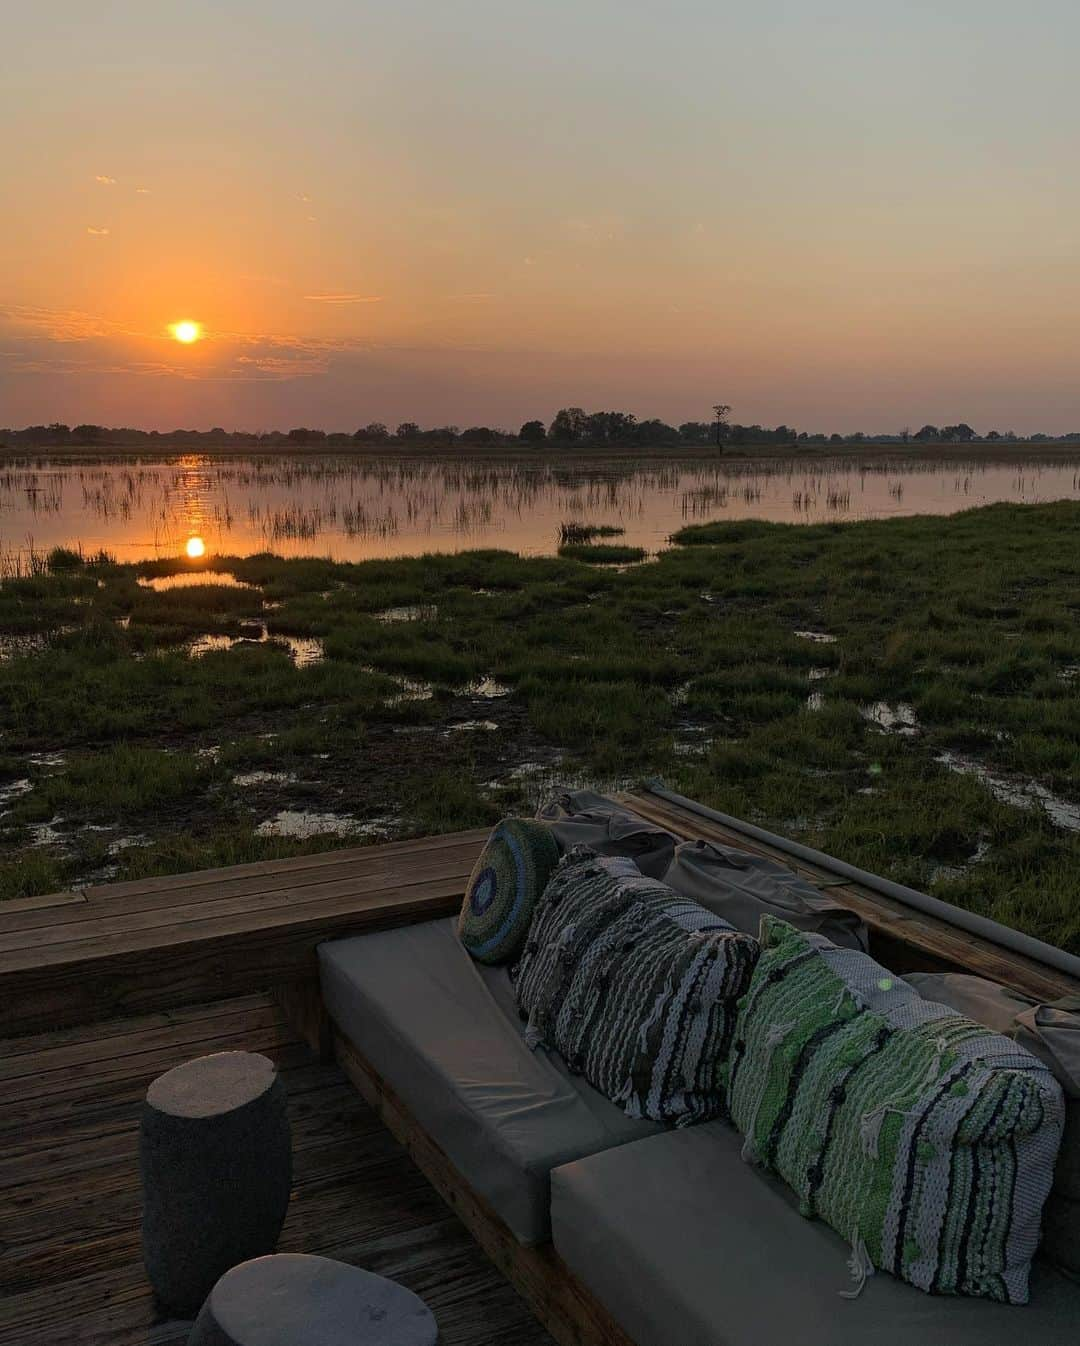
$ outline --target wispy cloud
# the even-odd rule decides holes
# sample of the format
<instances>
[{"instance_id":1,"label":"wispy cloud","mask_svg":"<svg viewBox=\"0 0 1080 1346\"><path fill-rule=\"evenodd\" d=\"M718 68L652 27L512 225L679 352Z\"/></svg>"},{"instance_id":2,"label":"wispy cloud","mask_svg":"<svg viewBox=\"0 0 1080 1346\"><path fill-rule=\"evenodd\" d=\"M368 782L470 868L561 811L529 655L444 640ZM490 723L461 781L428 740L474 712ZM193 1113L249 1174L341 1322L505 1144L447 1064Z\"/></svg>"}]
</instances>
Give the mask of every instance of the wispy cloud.
<instances>
[{"instance_id":1,"label":"wispy cloud","mask_svg":"<svg viewBox=\"0 0 1080 1346\"><path fill-rule=\"evenodd\" d=\"M110 232L109 228L103 227L87 226L86 233L91 236L100 237L108 236Z\"/></svg>"},{"instance_id":2,"label":"wispy cloud","mask_svg":"<svg viewBox=\"0 0 1080 1346\"><path fill-rule=\"evenodd\" d=\"M301 202L306 203L310 203L312 198L308 194L304 193L298 193L296 199Z\"/></svg>"},{"instance_id":3,"label":"wispy cloud","mask_svg":"<svg viewBox=\"0 0 1080 1346\"><path fill-rule=\"evenodd\" d=\"M143 187L138 187L134 190L136 194L144 195L148 195L152 194L150 189Z\"/></svg>"},{"instance_id":4,"label":"wispy cloud","mask_svg":"<svg viewBox=\"0 0 1080 1346\"><path fill-rule=\"evenodd\" d=\"M113 177L106 175L96 175L95 180L98 184L105 185L116 185L117 180Z\"/></svg>"},{"instance_id":5,"label":"wispy cloud","mask_svg":"<svg viewBox=\"0 0 1080 1346\"><path fill-rule=\"evenodd\" d=\"M324 293L322 294L311 294L303 296L305 300L315 302L333 304L375 303L382 302L383 296L378 296L349 293Z\"/></svg>"},{"instance_id":6,"label":"wispy cloud","mask_svg":"<svg viewBox=\"0 0 1080 1346\"><path fill-rule=\"evenodd\" d=\"M492 299L496 296L489 292L475 292L471 293L454 294L444 296L444 300L448 302L465 302L484 301Z\"/></svg>"}]
</instances>

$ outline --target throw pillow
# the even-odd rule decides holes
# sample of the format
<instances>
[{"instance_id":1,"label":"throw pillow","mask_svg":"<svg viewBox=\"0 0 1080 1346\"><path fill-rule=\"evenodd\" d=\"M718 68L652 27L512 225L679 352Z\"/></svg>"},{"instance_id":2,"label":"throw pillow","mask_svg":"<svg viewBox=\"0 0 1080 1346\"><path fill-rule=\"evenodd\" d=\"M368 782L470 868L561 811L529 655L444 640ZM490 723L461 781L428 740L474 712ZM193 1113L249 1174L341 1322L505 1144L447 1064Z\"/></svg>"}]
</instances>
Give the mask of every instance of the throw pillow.
<instances>
[{"instance_id":1,"label":"throw pillow","mask_svg":"<svg viewBox=\"0 0 1080 1346\"><path fill-rule=\"evenodd\" d=\"M757 941L660 883L642 876L631 861L579 848L564 858L540 900L517 975L518 1004L527 1021L526 1044L558 1050L571 1068L633 1117L683 1125L725 1115L724 1066L734 1022L736 1000L746 989L757 954Z\"/></svg>"},{"instance_id":2,"label":"throw pillow","mask_svg":"<svg viewBox=\"0 0 1080 1346\"><path fill-rule=\"evenodd\" d=\"M820 1217L852 1242L852 1272L883 1268L927 1292L979 1296L1011 1303L1027 1302L1029 1271L1062 1132L1062 1091L1048 1068L1015 1043L941 1006L922 1000L913 989L869 958L766 915L762 922L762 953L740 1011L731 1054L729 1096L732 1117L745 1137L744 1156L780 1174L798 1196L803 1214Z\"/></svg>"},{"instance_id":3,"label":"throw pillow","mask_svg":"<svg viewBox=\"0 0 1080 1346\"><path fill-rule=\"evenodd\" d=\"M481 962L496 964L515 958L524 943L536 903L558 861L559 847L549 827L531 820L510 818L497 825L482 850L467 884L458 926L460 939L473 958Z\"/></svg>"}]
</instances>

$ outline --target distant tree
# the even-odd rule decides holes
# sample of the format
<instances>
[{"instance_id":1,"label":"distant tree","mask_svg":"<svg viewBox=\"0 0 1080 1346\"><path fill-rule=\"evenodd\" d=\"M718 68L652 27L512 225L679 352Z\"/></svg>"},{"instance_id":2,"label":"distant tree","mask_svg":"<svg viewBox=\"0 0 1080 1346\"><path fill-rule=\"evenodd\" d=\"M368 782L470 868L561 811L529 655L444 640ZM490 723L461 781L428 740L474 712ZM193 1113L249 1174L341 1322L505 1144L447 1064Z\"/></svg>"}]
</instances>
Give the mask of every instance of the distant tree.
<instances>
[{"instance_id":1,"label":"distant tree","mask_svg":"<svg viewBox=\"0 0 1080 1346\"><path fill-rule=\"evenodd\" d=\"M634 441L640 445L647 446L663 446L678 443L680 438L680 432L658 418L637 422L634 433Z\"/></svg>"},{"instance_id":2,"label":"distant tree","mask_svg":"<svg viewBox=\"0 0 1080 1346\"><path fill-rule=\"evenodd\" d=\"M939 432L942 442L969 442L976 437L974 429L965 423L943 426Z\"/></svg>"},{"instance_id":3,"label":"distant tree","mask_svg":"<svg viewBox=\"0 0 1080 1346\"><path fill-rule=\"evenodd\" d=\"M373 422L355 431L353 438L354 442L373 443L385 443L391 436L385 423Z\"/></svg>"},{"instance_id":4,"label":"distant tree","mask_svg":"<svg viewBox=\"0 0 1080 1346\"><path fill-rule=\"evenodd\" d=\"M909 426L905 426L898 432L902 443L907 444L911 436L911 431Z\"/></svg>"},{"instance_id":5,"label":"distant tree","mask_svg":"<svg viewBox=\"0 0 1080 1346\"><path fill-rule=\"evenodd\" d=\"M1052 437L1042 432L1037 432L1028 437L1030 442L1035 443L1042 443L1049 442Z\"/></svg>"},{"instance_id":6,"label":"distant tree","mask_svg":"<svg viewBox=\"0 0 1080 1346\"><path fill-rule=\"evenodd\" d=\"M542 443L548 435L544 424L541 420L528 420L521 426L518 437L522 442L533 444Z\"/></svg>"},{"instance_id":7,"label":"distant tree","mask_svg":"<svg viewBox=\"0 0 1080 1346\"><path fill-rule=\"evenodd\" d=\"M712 443L713 429L711 422L686 422L679 426L678 431L681 442L698 445Z\"/></svg>"},{"instance_id":8,"label":"distant tree","mask_svg":"<svg viewBox=\"0 0 1080 1346\"><path fill-rule=\"evenodd\" d=\"M566 442L575 442L584 438L589 418L582 408L575 407L561 409L555 416L549 429L550 437L555 440Z\"/></svg>"},{"instance_id":9,"label":"distant tree","mask_svg":"<svg viewBox=\"0 0 1080 1346\"><path fill-rule=\"evenodd\" d=\"M782 424L773 431L774 437L776 442L781 444L794 442L798 438L797 431Z\"/></svg>"},{"instance_id":10,"label":"distant tree","mask_svg":"<svg viewBox=\"0 0 1080 1346\"><path fill-rule=\"evenodd\" d=\"M934 442L940 440L941 432L938 427L930 424L926 424L915 433L913 437L916 441L925 442Z\"/></svg>"},{"instance_id":11,"label":"distant tree","mask_svg":"<svg viewBox=\"0 0 1080 1346\"><path fill-rule=\"evenodd\" d=\"M713 412L715 431L715 442L718 448L728 435L729 429L728 421L732 407L728 404L713 404Z\"/></svg>"},{"instance_id":12,"label":"distant tree","mask_svg":"<svg viewBox=\"0 0 1080 1346\"><path fill-rule=\"evenodd\" d=\"M287 437L290 442L301 444L310 444L326 440L326 432L321 430L299 427L288 431Z\"/></svg>"},{"instance_id":13,"label":"distant tree","mask_svg":"<svg viewBox=\"0 0 1080 1346\"><path fill-rule=\"evenodd\" d=\"M829 442L832 444L841 444L845 441L843 437L840 433L833 432L829 437Z\"/></svg>"},{"instance_id":14,"label":"distant tree","mask_svg":"<svg viewBox=\"0 0 1080 1346\"><path fill-rule=\"evenodd\" d=\"M997 441L1002 439L1001 433L995 429L988 432L985 437L987 441Z\"/></svg>"},{"instance_id":15,"label":"distant tree","mask_svg":"<svg viewBox=\"0 0 1080 1346\"><path fill-rule=\"evenodd\" d=\"M858 431L850 434L847 438L849 442L859 444L865 442L867 437L865 433L866 432Z\"/></svg>"},{"instance_id":16,"label":"distant tree","mask_svg":"<svg viewBox=\"0 0 1080 1346\"><path fill-rule=\"evenodd\" d=\"M83 443L89 444L98 442L104 434L104 427L92 424L81 424L74 427L72 433L73 437Z\"/></svg>"},{"instance_id":17,"label":"distant tree","mask_svg":"<svg viewBox=\"0 0 1080 1346\"><path fill-rule=\"evenodd\" d=\"M486 426L472 426L461 432L460 439L463 444L474 446L487 446L497 441L499 433Z\"/></svg>"},{"instance_id":18,"label":"distant tree","mask_svg":"<svg viewBox=\"0 0 1080 1346\"><path fill-rule=\"evenodd\" d=\"M587 416L584 431L584 438L596 444L622 443L632 442L636 425L636 418L633 414L611 411L593 413Z\"/></svg>"},{"instance_id":19,"label":"distant tree","mask_svg":"<svg viewBox=\"0 0 1080 1346\"><path fill-rule=\"evenodd\" d=\"M403 422L398 425L395 434L395 438L402 440L414 439L420 436L420 428L418 424L411 422Z\"/></svg>"},{"instance_id":20,"label":"distant tree","mask_svg":"<svg viewBox=\"0 0 1080 1346\"><path fill-rule=\"evenodd\" d=\"M48 426L48 430L50 435L54 441L62 441L68 439L71 433L69 425L61 423L53 423Z\"/></svg>"}]
</instances>

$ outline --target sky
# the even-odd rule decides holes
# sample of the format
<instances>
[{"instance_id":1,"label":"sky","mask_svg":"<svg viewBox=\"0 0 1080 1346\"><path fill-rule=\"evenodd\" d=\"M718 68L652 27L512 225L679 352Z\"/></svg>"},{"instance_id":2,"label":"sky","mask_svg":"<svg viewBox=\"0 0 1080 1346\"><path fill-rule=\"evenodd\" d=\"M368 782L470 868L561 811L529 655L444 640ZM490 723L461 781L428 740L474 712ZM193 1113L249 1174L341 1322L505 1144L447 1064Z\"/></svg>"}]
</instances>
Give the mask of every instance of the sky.
<instances>
[{"instance_id":1,"label":"sky","mask_svg":"<svg viewBox=\"0 0 1080 1346\"><path fill-rule=\"evenodd\" d=\"M967 420L979 430L1080 431L1080 124L1074 106L1080 11L1074 0L700 0L307 0L97 0L38 0L5 13L0 91L0 425L84 421L149 428L353 428L370 422L510 426L572 404L679 421L709 418L712 402L732 403L734 420L845 432ZM201 323L202 339L185 347L168 330L182 319Z\"/></svg>"}]
</instances>

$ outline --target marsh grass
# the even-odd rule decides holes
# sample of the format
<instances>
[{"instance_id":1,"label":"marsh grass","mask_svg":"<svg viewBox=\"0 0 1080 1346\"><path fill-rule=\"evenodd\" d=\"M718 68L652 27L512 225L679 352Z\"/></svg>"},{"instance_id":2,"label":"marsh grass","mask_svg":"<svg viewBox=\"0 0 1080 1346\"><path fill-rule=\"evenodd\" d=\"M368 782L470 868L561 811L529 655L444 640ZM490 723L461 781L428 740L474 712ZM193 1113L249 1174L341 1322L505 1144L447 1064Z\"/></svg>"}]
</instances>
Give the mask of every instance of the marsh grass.
<instances>
[{"instance_id":1,"label":"marsh grass","mask_svg":"<svg viewBox=\"0 0 1080 1346\"><path fill-rule=\"evenodd\" d=\"M595 543L564 543L559 546L558 554L561 558L594 564L608 565L633 563L643 561L647 555L645 549L640 547Z\"/></svg>"},{"instance_id":2,"label":"marsh grass","mask_svg":"<svg viewBox=\"0 0 1080 1346\"><path fill-rule=\"evenodd\" d=\"M513 766L560 759L566 772L592 781L658 774L689 795L1074 948L1080 947L1080 836L1052 825L1042 808L1001 803L977 777L949 771L937 756L962 751L995 772L1036 781L1066 800L1080 800L1080 639L1080 504L997 506L947 518L903 518L856 524L778 525L752 520L687 528L653 563L620 571L591 564L593 546L551 559L491 550L352 564L262 556L205 558L206 571L225 572L249 587L207 584L156 592L137 578L186 572L185 562L79 567L11 577L0 584L0 633L48 638L46 650L0 661L0 724L7 776L34 781L1 821L2 893L37 891L72 881L101 860L94 834L71 837L72 855L26 846L25 827L59 814L98 825L135 817L153 844L125 851L111 862L117 878L293 852L296 841L250 837L257 819L229 779L236 770L288 770L305 796L332 811L394 814L407 832L480 825L526 799ZM272 640L188 658L183 644L204 633L238 634L261 622L274 634L321 639L325 661L302 669ZM500 729L467 746L437 733L449 717L471 718L461 689L485 676L512 688L492 708ZM865 714L876 702L913 706L918 731L905 737L884 731ZM71 749L68 768L52 773L25 768L26 753ZM419 608L420 619L387 624L374 614L395 606ZM429 700L402 698L402 677L431 685ZM834 643L814 643L796 631L828 632Z\"/></svg>"},{"instance_id":3,"label":"marsh grass","mask_svg":"<svg viewBox=\"0 0 1080 1346\"><path fill-rule=\"evenodd\" d=\"M608 537L621 536L626 532L624 527L612 525L599 525L576 522L564 522L559 526L557 537L560 544L572 544L589 543L600 537Z\"/></svg>"}]
</instances>

